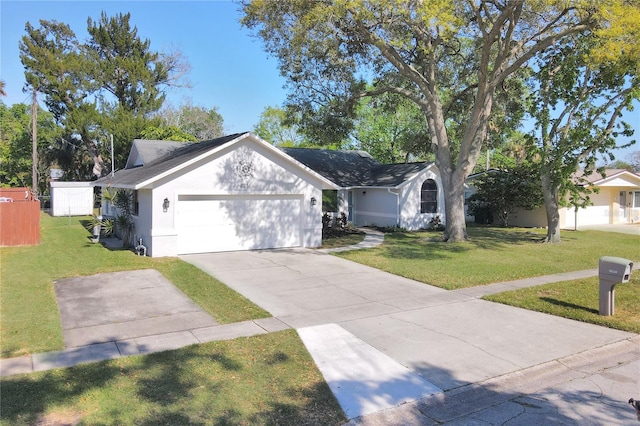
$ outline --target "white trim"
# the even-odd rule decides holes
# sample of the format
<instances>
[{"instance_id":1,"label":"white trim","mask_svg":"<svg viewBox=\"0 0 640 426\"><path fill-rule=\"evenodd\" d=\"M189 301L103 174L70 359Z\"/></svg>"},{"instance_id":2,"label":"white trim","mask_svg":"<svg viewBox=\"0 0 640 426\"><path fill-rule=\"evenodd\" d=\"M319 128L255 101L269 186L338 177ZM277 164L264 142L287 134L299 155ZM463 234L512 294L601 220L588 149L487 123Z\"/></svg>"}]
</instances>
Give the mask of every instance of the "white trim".
<instances>
[{"instance_id":1,"label":"white trim","mask_svg":"<svg viewBox=\"0 0 640 426\"><path fill-rule=\"evenodd\" d=\"M92 188L92 182L90 181L77 182L77 181L72 182L70 181L50 181L50 186L56 188L78 188L76 187L85 188Z\"/></svg>"},{"instance_id":2,"label":"white trim","mask_svg":"<svg viewBox=\"0 0 640 426\"><path fill-rule=\"evenodd\" d=\"M612 175L607 175L605 178L601 178L593 182L588 183L584 186L598 186L607 183L607 182L616 178L620 178L623 175L627 175L634 180L640 181L640 175L631 172L627 170L623 170L619 172Z\"/></svg>"},{"instance_id":3,"label":"white trim","mask_svg":"<svg viewBox=\"0 0 640 426\"><path fill-rule=\"evenodd\" d=\"M135 185L132 189L141 189L150 185L157 181L169 176L203 160L213 156L224 150L229 150L234 145L248 138L262 145L265 149L269 150L273 153L305 171L321 181L332 189L340 188L332 182L311 169L307 167L282 151L252 133L247 132L221 145L211 149L196 157L182 163L171 169L156 175L155 176ZM118 187L126 188L124 185Z\"/></svg>"}]
</instances>

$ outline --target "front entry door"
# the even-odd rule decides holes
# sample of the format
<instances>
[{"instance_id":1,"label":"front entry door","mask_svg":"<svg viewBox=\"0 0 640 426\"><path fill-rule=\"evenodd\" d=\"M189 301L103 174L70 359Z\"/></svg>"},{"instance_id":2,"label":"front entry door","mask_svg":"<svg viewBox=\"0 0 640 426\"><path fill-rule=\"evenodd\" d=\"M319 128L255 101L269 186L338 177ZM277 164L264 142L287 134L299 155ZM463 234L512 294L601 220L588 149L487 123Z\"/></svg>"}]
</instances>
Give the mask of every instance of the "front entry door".
<instances>
[{"instance_id":1,"label":"front entry door","mask_svg":"<svg viewBox=\"0 0 640 426\"><path fill-rule=\"evenodd\" d=\"M619 196L619 221L623 223L627 223L627 200L626 202L627 195L626 191L620 191Z\"/></svg>"}]
</instances>

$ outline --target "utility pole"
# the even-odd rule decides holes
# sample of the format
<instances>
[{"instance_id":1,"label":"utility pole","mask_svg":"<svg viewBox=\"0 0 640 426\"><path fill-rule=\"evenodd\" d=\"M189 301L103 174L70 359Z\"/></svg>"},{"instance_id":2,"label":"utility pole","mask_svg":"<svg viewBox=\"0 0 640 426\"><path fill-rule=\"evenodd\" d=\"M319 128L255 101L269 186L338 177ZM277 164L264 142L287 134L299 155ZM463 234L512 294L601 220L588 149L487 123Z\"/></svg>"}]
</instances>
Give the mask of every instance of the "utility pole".
<instances>
[{"instance_id":1,"label":"utility pole","mask_svg":"<svg viewBox=\"0 0 640 426\"><path fill-rule=\"evenodd\" d=\"M110 134L110 140L111 158L111 177L115 176L114 175L114 151L113 138L113 134Z\"/></svg>"},{"instance_id":2,"label":"utility pole","mask_svg":"<svg viewBox=\"0 0 640 426\"><path fill-rule=\"evenodd\" d=\"M37 92L35 88L33 90L32 115L32 191L37 198L38 192L37 167L38 158L37 153Z\"/></svg>"}]
</instances>

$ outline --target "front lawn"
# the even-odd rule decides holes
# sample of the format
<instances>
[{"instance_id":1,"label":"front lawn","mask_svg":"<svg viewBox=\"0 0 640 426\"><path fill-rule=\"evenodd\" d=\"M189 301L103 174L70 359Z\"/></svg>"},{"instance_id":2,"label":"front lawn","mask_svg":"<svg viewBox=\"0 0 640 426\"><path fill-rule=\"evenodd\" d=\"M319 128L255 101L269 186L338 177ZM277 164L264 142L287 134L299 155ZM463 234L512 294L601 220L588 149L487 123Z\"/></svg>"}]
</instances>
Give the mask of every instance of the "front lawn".
<instances>
[{"instance_id":1,"label":"front lawn","mask_svg":"<svg viewBox=\"0 0 640 426\"><path fill-rule=\"evenodd\" d=\"M0 384L0 425L86 424L115 425L176 425L180 424L211 425L337 425L346 421L339 406L295 331L287 330L282 332L246 338L195 345L177 350L141 356L136 356L25 375L3 378Z\"/></svg>"},{"instance_id":2,"label":"front lawn","mask_svg":"<svg viewBox=\"0 0 640 426\"><path fill-rule=\"evenodd\" d=\"M0 248L0 319L2 326L0 344L2 357L13 357L27 354L63 349L62 333L53 283L56 279L77 276L85 276L99 273L152 268L160 272L220 323L229 323L271 316L234 291L197 268L177 258L159 258L139 257L129 250L110 250L89 240L90 234L81 224L89 218L52 217L42 213L41 218L41 244L37 246Z\"/></svg>"},{"instance_id":3,"label":"front lawn","mask_svg":"<svg viewBox=\"0 0 640 426\"><path fill-rule=\"evenodd\" d=\"M628 283L618 284L615 288L614 316L599 316L599 285L597 277L578 280L559 282L486 296L483 299L537 311L635 333L640 333L640 271L634 271Z\"/></svg>"},{"instance_id":4,"label":"front lawn","mask_svg":"<svg viewBox=\"0 0 640 426\"><path fill-rule=\"evenodd\" d=\"M599 258L603 256L618 256L636 261L640 260L640 240L637 236L596 231L562 231L562 244L546 244L539 242L545 235L544 229L468 227L469 242L451 244L439 241L441 234L432 232L398 232L386 234L383 245L371 249L337 253L336 255L398 275L447 289L455 289L577 270L597 268Z\"/></svg>"}]
</instances>

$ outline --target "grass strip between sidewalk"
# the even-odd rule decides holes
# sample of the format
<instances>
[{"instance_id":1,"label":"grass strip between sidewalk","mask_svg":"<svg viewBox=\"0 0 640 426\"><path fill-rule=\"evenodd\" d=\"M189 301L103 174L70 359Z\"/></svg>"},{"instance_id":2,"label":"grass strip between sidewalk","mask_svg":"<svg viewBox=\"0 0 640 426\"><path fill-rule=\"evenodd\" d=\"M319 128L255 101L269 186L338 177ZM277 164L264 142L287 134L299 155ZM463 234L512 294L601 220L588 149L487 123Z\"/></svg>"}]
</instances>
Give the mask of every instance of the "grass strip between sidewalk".
<instances>
[{"instance_id":1,"label":"grass strip between sidewalk","mask_svg":"<svg viewBox=\"0 0 640 426\"><path fill-rule=\"evenodd\" d=\"M640 334L640 271L635 271L628 283L622 283L615 286L614 316L599 316L599 283L597 277L549 284L500 293L483 297L483 299L585 322Z\"/></svg>"}]
</instances>

